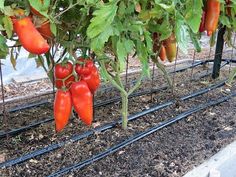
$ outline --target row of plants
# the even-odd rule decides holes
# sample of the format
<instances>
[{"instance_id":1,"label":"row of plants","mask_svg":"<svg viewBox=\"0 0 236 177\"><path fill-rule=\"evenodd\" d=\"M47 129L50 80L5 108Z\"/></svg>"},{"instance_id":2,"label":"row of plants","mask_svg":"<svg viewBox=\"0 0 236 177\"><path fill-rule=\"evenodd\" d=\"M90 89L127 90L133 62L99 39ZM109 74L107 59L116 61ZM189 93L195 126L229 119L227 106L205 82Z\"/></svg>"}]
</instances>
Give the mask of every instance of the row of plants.
<instances>
[{"instance_id":1,"label":"row of plants","mask_svg":"<svg viewBox=\"0 0 236 177\"><path fill-rule=\"evenodd\" d=\"M236 28L236 0L132 0L128 1L116 0L23 0L16 1L10 0L2 0L0 3L0 55L1 59L5 59L8 55L14 68L15 68L20 50L23 48L29 52L28 59L35 59L38 67L43 67L47 73L51 81L54 82L57 89L54 106L54 114L57 131L61 131L67 124L73 108L78 114L81 120L87 125L91 125L93 117L93 95L100 85L100 77L106 82L109 82L119 90L122 98L122 106L121 110L122 120L122 127L126 130L128 119L128 97L140 86L141 82L144 77L150 77L150 62L154 62L157 66L164 74L167 79L171 87L172 85L163 65L159 60L173 62L176 58L178 49L187 54L188 52L188 43L193 42L196 52L201 52L201 46L199 41L204 31L206 31L209 38L209 44L213 46L215 42L216 34L218 28L227 27L224 38L227 45L234 47L232 37ZM141 73L135 85L127 89L121 77L121 73L125 70L128 60L131 56L140 61L141 65ZM231 78L235 76L236 71L231 74ZM11 41L11 45L9 45L7 41Z\"/></svg>"}]
</instances>

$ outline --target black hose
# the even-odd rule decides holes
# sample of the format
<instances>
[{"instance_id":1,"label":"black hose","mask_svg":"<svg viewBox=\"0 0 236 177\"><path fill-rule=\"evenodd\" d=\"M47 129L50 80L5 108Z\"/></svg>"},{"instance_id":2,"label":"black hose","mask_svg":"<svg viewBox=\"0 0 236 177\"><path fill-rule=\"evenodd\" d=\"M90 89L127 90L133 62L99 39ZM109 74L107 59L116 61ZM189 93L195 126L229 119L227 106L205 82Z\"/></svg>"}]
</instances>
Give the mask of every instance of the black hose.
<instances>
[{"instance_id":1,"label":"black hose","mask_svg":"<svg viewBox=\"0 0 236 177\"><path fill-rule=\"evenodd\" d=\"M28 125L20 127L20 128L13 129L7 132L0 132L0 139L5 137L8 136L14 136L25 131L35 128L43 124L53 121L54 119L52 116L51 118L47 118L37 122L34 122ZM161 87L149 90L132 93L129 97L130 98L141 96L147 94L155 93L161 91L162 91L168 88L168 86L163 86ZM95 103L94 108L96 108L104 106L117 102L121 100L121 97L119 96L116 97L105 101L103 101ZM191 65L190 68L193 67L195 67L206 62L206 61L204 62L196 62L195 65ZM199 79L207 76L211 74L209 73L205 73L199 77ZM230 63L227 61L220 67L222 68L228 64ZM186 70L186 68L182 69L178 69L180 70L175 72L177 72ZM187 70L189 68L188 66ZM36 106L38 105L33 105Z\"/></svg>"},{"instance_id":2,"label":"black hose","mask_svg":"<svg viewBox=\"0 0 236 177\"><path fill-rule=\"evenodd\" d=\"M18 111L27 109L43 105L44 104L51 103L47 100L43 100L37 103L34 103L26 105L20 106L13 108L12 107L9 111L8 109L8 113L12 113ZM182 72L188 69L204 64L208 62L212 62L214 60L207 60L205 61L197 61L190 66L188 66L183 68L177 69L179 70L169 72L169 74L173 74L175 72ZM111 87L107 87L103 89L99 90L102 91L108 90L113 88L112 85ZM223 61L225 61L229 63L230 62L232 61L230 60L223 59ZM130 82L132 83L130 84L133 84L137 81L135 80ZM0 113L1 116L3 114L1 113Z\"/></svg>"},{"instance_id":3,"label":"black hose","mask_svg":"<svg viewBox=\"0 0 236 177\"><path fill-rule=\"evenodd\" d=\"M156 132L161 129L170 125L187 117L192 114L200 111L207 108L208 107L217 105L230 99L236 96L236 93L232 93L231 95L224 97L220 98L220 99L203 104L200 105L182 113L175 117L168 120L162 122L156 126L149 129L148 130L141 133L137 134L122 142L108 149L103 152L96 155L88 159L70 166L60 170L48 176L49 177L61 176L62 175L72 171L80 169L111 154L118 151L123 148L151 134Z\"/></svg>"},{"instance_id":4,"label":"black hose","mask_svg":"<svg viewBox=\"0 0 236 177\"><path fill-rule=\"evenodd\" d=\"M95 130L90 130L82 134L76 135L68 139L63 142L55 143L46 147L29 153L20 157L5 161L6 162L0 163L0 168L5 167L6 167L18 164L30 159L35 158L35 157L49 152L57 149L65 145L66 143L71 142L75 142L88 137L89 136L93 135L94 133L99 132L105 131L114 127L122 122L120 117L119 119L103 126L93 129ZM129 121L134 120L143 116L147 114L151 113L169 106L175 103L174 99L173 101L169 101L165 103L158 105L154 106L151 108L144 110L143 111L129 116L128 119ZM218 88L224 85L226 80L225 80L212 86L202 89L198 91L182 97L179 99L183 101L190 99L208 92L211 90Z\"/></svg>"}]
</instances>

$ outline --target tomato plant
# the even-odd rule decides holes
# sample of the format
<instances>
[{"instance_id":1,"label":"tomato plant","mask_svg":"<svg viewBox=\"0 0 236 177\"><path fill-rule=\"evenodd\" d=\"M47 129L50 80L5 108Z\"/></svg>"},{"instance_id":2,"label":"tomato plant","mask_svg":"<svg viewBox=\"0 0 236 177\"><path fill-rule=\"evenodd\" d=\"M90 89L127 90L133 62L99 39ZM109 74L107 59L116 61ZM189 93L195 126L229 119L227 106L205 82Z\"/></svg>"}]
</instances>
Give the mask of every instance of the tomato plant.
<instances>
[{"instance_id":1,"label":"tomato plant","mask_svg":"<svg viewBox=\"0 0 236 177\"><path fill-rule=\"evenodd\" d=\"M200 31L207 30L209 35L216 32L219 26L226 26L225 38L228 45L232 46L232 35L236 29L236 1L212 0L150 0L146 1L140 0L131 1L113 0L82 0L78 1L52 0L28 0L20 1L4 0L0 2L0 28L1 32L0 39L0 54L1 58L5 58L9 53L13 64L16 59L12 51L17 50L22 46L31 53L29 57L34 57L38 67L43 67L52 81L55 75L56 85L59 90L66 91L73 86L72 97L76 103L74 95L78 95L82 98L76 86L80 84L82 92L90 93L89 100L89 117L81 116L86 124L91 124L92 117L91 110L91 96L97 89L100 84L100 79L108 81L116 87L120 92L122 99L122 127L127 129L128 115L128 97L132 93L139 87L143 78L150 76L149 64L151 60L155 62L157 66L164 74L170 86L172 85L163 64L159 62L158 56L163 61L166 57L170 62L175 60L178 49L184 53L188 53L188 43L192 42L197 52L201 52L201 46L199 41ZM141 64L141 73L135 85L127 90L124 83L121 78L121 73L124 72L128 58L134 54ZM15 45L9 47L5 42L10 39ZM22 23L27 22L28 27L22 28ZM24 12L23 18L21 12L17 13L18 9L22 9ZM206 12L206 18L202 18ZM78 59L79 54L83 56ZM78 113L80 108L76 108ZM12 22L12 17L15 17Z\"/></svg>"}]
</instances>

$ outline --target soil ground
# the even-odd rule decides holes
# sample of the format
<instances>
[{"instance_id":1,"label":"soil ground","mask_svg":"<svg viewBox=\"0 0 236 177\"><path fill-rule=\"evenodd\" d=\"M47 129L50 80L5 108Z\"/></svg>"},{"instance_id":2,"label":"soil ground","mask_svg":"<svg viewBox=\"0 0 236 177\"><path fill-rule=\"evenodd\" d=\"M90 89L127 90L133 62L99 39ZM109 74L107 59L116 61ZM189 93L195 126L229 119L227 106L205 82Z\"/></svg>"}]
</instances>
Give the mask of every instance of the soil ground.
<instances>
[{"instance_id":1,"label":"soil ground","mask_svg":"<svg viewBox=\"0 0 236 177\"><path fill-rule=\"evenodd\" d=\"M186 119L178 122L138 141L115 153L82 169L69 173L63 176L141 176L147 176L174 177L181 176L210 157L232 141L236 140L236 99L235 98L218 105L193 114ZM11 176L46 176L60 169L82 161L107 149L127 139L133 135L137 134L157 125L162 121L172 118L183 112L200 104L219 98L228 94L231 90L235 90L235 86L229 88L224 86L197 97L191 99L186 101L177 101L174 105L153 113L144 116L134 121L129 122L129 127L126 131L122 130L119 126L103 132L96 132L94 135L74 143L68 143L59 149L14 166L0 169L0 176L6 177ZM48 123L20 134L17 136L0 139L0 162L17 157L56 142L60 142L74 135L82 133L95 127L100 126L118 119L120 116L119 110L120 106L120 102L101 107L96 109L92 127L85 127L77 118L72 117L68 125L63 132L56 134L54 130L54 122ZM206 65L205 68L201 66L184 72L173 75L175 83L174 92L170 90L164 90L154 94L133 98L129 100L129 110L130 114L136 113L149 108L155 105L174 99L179 100L178 98L215 83L225 78L229 73L227 68L221 75L220 79L212 81L209 76L198 80L199 75L211 72L211 66ZM31 122L40 120L53 115L52 104L48 104L34 108L9 114L9 123L0 129L7 130L29 124ZM160 73L156 73L154 81L146 79L139 90L143 90L160 87L166 83ZM118 92L110 89L99 93L94 97L98 101L102 101L117 96ZM196 78L194 81L188 81L191 77ZM1 126L3 122L3 115L0 118ZM128 80L135 80L132 77Z\"/></svg>"}]
</instances>

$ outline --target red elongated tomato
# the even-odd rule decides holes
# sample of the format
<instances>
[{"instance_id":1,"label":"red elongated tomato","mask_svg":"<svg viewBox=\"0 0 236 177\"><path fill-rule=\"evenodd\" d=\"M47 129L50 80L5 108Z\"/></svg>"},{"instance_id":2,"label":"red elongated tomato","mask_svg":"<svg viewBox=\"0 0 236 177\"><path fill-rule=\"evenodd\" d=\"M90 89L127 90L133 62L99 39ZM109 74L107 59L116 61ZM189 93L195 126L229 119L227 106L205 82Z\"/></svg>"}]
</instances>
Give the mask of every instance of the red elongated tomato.
<instances>
[{"instance_id":1,"label":"red elongated tomato","mask_svg":"<svg viewBox=\"0 0 236 177\"><path fill-rule=\"evenodd\" d=\"M203 11L201 19L201 22L199 28L199 32L201 33L205 31L205 21L206 15L205 11Z\"/></svg>"},{"instance_id":2,"label":"red elongated tomato","mask_svg":"<svg viewBox=\"0 0 236 177\"><path fill-rule=\"evenodd\" d=\"M23 47L29 52L33 54L38 54L38 55L46 53L49 49L50 47L47 42L37 30L29 17L24 17L26 18L18 19L14 19L13 22L13 26L15 31L19 38L19 40Z\"/></svg>"},{"instance_id":3,"label":"red elongated tomato","mask_svg":"<svg viewBox=\"0 0 236 177\"><path fill-rule=\"evenodd\" d=\"M173 32L170 37L168 39L164 40L164 42L163 43L166 50L166 52L167 58L169 62L173 62L175 59L177 52L177 47L175 35Z\"/></svg>"},{"instance_id":4,"label":"red elongated tomato","mask_svg":"<svg viewBox=\"0 0 236 177\"><path fill-rule=\"evenodd\" d=\"M207 35L210 36L211 36L213 32L214 33L217 28L218 23L220 14L220 1L218 0L207 0L207 6L206 15L205 28L207 31Z\"/></svg>"},{"instance_id":5,"label":"red elongated tomato","mask_svg":"<svg viewBox=\"0 0 236 177\"><path fill-rule=\"evenodd\" d=\"M72 95L72 99L73 105L79 117L86 125L90 125L92 124L93 116L93 96L88 87L87 83L84 81L77 81L79 82L74 82L71 86L70 90Z\"/></svg>"},{"instance_id":6,"label":"red elongated tomato","mask_svg":"<svg viewBox=\"0 0 236 177\"><path fill-rule=\"evenodd\" d=\"M87 83L90 90L93 95L98 88L99 88L101 80L100 82L100 79L99 74L97 68L94 66L95 67L91 68L90 73L89 75L81 75L81 79L83 80Z\"/></svg>"},{"instance_id":7,"label":"red elongated tomato","mask_svg":"<svg viewBox=\"0 0 236 177\"><path fill-rule=\"evenodd\" d=\"M162 44L161 46L159 56L162 61L165 61L167 57L166 56L166 50L164 46Z\"/></svg>"},{"instance_id":8,"label":"red elongated tomato","mask_svg":"<svg viewBox=\"0 0 236 177\"><path fill-rule=\"evenodd\" d=\"M70 117L72 109L72 104L71 95L70 91L67 91L57 90L55 97L54 104L54 111L55 127L57 132L61 131L68 123L68 121Z\"/></svg>"}]
</instances>

